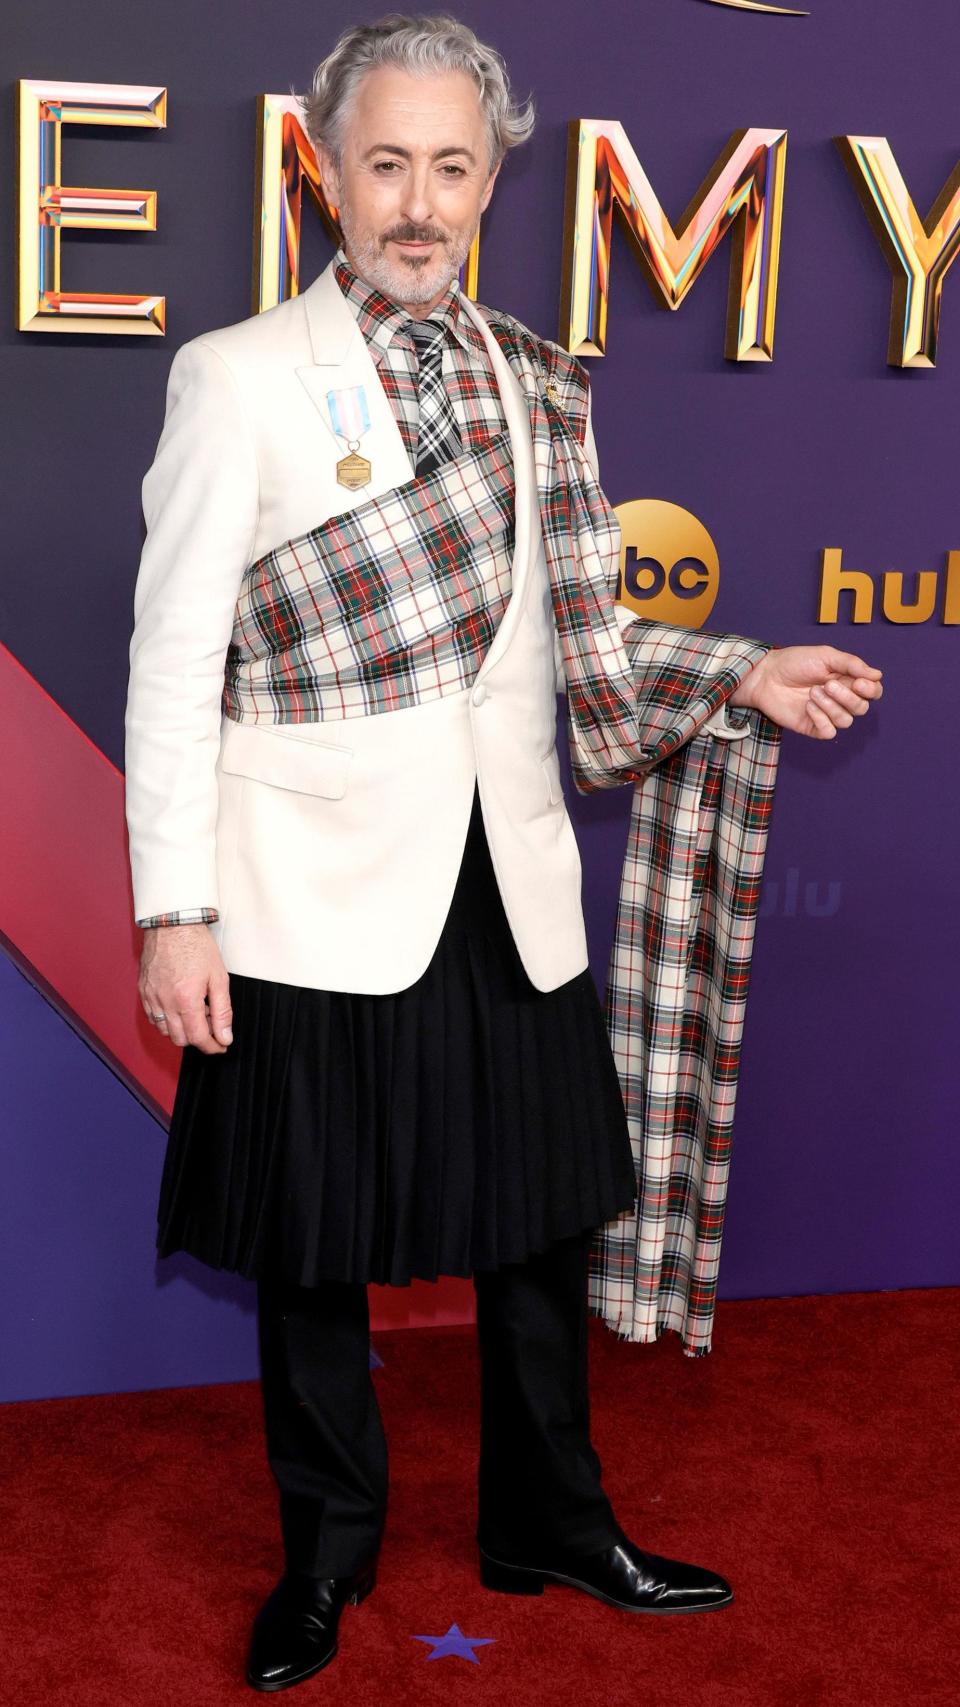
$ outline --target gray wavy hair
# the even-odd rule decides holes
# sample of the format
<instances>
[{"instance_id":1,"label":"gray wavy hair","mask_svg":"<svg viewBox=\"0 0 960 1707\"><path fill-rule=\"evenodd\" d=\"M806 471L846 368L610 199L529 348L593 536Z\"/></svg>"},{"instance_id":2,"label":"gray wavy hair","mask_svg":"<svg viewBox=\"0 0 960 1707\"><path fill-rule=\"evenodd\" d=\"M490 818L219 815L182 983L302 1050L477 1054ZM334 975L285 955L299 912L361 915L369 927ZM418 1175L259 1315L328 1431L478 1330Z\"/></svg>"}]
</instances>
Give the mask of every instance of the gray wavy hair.
<instances>
[{"instance_id":1,"label":"gray wavy hair","mask_svg":"<svg viewBox=\"0 0 960 1707\"><path fill-rule=\"evenodd\" d=\"M390 13L371 23L349 27L341 33L332 51L316 66L310 91L297 97L303 112L306 131L314 147L322 146L332 154L337 170L341 170L345 133L355 92L366 74L382 65L393 65L415 74L461 71L471 75L478 86L489 138L489 173L495 169L508 150L529 139L535 120L532 98L518 106L512 95L504 62L498 51L480 41L470 26L449 15Z\"/></svg>"}]
</instances>

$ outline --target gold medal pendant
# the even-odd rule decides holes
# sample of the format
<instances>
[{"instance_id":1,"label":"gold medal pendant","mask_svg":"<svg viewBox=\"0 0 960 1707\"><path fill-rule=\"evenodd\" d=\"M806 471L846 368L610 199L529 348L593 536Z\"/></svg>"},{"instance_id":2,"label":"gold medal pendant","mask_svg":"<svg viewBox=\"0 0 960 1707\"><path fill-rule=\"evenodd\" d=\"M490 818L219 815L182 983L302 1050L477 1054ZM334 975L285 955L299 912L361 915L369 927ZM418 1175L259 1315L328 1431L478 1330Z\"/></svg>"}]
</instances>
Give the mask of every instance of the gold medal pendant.
<instances>
[{"instance_id":1,"label":"gold medal pendant","mask_svg":"<svg viewBox=\"0 0 960 1707\"><path fill-rule=\"evenodd\" d=\"M336 463L337 482L350 490L362 489L371 479L371 462L358 452L360 439L370 427L370 412L363 384L327 392L327 405L330 415L330 423L335 434L346 439L349 454Z\"/></svg>"},{"instance_id":2,"label":"gold medal pendant","mask_svg":"<svg viewBox=\"0 0 960 1707\"><path fill-rule=\"evenodd\" d=\"M372 470L370 460L353 451L336 464L337 482L351 490L360 488L369 482Z\"/></svg>"}]
</instances>

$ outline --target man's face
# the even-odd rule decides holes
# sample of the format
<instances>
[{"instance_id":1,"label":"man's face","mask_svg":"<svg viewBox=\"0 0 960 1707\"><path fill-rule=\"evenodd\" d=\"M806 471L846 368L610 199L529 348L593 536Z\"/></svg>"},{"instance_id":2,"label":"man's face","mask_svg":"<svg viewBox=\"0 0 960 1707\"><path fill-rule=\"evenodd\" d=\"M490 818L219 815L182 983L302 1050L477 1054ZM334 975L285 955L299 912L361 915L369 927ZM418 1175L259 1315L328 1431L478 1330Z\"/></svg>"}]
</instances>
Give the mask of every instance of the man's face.
<instances>
[{"instance_id":1,"label":"man's face","mask_svg":"<svg viewBox=\"0 0 960 1707\"><path fill-rule=\"evenodd\" d=\"M488 172L488 138L477 86L471 77L461 72L416 76L386 65L368 73L359 86L347 123L340 176L328 151L319 148L317 155L325 197L338 208L345 253L359 276L418 318L424 318L440 299L466 259L500 167Z\"/></svg>"}]
</instances>

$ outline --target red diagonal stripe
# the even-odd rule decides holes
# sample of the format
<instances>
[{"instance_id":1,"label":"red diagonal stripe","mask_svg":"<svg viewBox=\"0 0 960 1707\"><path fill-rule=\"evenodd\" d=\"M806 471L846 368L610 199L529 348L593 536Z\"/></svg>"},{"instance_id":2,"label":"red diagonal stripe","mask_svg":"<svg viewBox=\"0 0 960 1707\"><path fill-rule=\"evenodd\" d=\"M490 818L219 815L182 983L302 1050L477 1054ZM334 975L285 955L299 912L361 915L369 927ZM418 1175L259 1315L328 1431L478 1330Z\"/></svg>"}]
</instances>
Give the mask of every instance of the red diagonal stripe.
<instances>
[{"instance_id":1,"label":"red diagonal stripe","mask_svg":"<svg viewBox=\"0 0 960 1707\"><path fill-rule=\"evenodd\" d=\"M122 774L6 648L0 645L0 712L7 735L2 775L3 829L0 839L0 932L14 960L151 1111L166 1123L172 1104L179 1058L145 1020L136 992L141 933L134 924L126 841Z\"/></svg>"}]
</instances>

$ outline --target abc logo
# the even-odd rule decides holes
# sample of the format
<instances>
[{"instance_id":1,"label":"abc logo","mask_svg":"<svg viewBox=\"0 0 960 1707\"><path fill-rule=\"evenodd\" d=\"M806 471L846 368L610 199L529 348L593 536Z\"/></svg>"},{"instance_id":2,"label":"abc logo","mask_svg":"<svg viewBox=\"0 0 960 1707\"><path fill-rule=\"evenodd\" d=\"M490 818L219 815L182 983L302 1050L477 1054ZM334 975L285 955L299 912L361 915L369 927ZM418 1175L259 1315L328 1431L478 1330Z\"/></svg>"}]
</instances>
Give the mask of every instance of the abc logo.
<instances>
[{"instance_id":1,"label":"abc logo","mask_svg":"<svg viewBox=\"0 0 960 1707\"><path fill-rule=\"evenodd\" d=\"M674 626L701 628L710 616L718 592L719 564L717 550L705 527L692 513L673 503L653 499L629 501L614 509L622 530L618 601L642 617Z\"/></svg>"}]
</instances>

